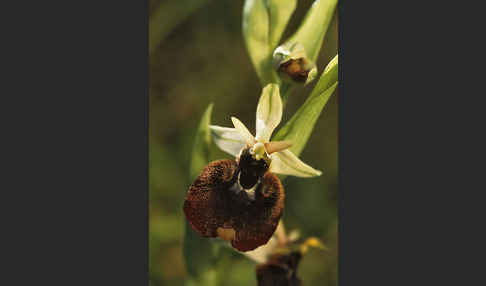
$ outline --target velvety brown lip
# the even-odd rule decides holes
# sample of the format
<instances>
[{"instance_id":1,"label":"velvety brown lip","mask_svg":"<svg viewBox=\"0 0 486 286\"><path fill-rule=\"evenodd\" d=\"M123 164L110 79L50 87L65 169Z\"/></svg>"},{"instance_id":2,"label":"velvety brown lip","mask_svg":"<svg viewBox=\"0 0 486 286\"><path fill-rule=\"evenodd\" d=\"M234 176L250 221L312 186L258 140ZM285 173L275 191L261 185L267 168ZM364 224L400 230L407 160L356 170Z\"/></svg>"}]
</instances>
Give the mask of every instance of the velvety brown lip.
<instances>
[{"instance_id":1,"label":"velvety brown lip","mask_svg":"<svg viewBox=\"0 0 486 286\"><path fill-rule=\"evenodd\" d=\"M190 187L185 200L183 209L186 217L192 228L202 236L207 237L217 237L221 235L230 239L232 246L240 251L249 251L267 243L273 234L277 226L283 210L284 192L281 182L272 172L266 172L256 190L254 199L249 198L246 192L242 191L237 193L231 190L233 176L238 166L237 162L233 160L218 160L211 163L204 168L199 176ZM234 229L234 235L226 231L221 229Z\"/></svg>"}]
</instances>

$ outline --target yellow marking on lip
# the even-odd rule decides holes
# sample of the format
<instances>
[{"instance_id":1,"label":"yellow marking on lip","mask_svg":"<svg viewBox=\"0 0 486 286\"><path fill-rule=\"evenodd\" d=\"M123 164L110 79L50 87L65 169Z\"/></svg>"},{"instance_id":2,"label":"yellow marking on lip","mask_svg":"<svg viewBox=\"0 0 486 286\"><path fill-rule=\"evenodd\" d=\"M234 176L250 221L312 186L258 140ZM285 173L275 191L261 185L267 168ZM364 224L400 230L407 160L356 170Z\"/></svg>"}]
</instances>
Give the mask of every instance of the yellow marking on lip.
<instances>
[{"instance_id":1,"label":"yellow marking on lip","mask_svg":"<svg viewBox=\"0 0 486 286\"><path fill-rule=\"evenodd\" d=\"M235 234L236 236L235 230L232 228L224 228L218 227L217 230L217 235L222 239L227 241L231 241L235 239Z\"/></svg>"}]
</instances>

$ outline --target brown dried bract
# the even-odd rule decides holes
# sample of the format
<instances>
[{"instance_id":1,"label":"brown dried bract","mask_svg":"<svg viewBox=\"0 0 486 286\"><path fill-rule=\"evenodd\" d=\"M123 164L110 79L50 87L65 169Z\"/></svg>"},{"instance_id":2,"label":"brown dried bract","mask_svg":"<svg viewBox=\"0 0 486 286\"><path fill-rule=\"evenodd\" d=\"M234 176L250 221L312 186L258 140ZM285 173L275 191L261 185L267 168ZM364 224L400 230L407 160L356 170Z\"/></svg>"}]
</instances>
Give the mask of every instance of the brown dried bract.
<instances>
[{"instance_id":1,"label":"brown dried bract","mask_svg":"<svg viewBox=\"0 0 486 286\"><path fill-rule=\"evenodd\" d=\"M295 251L288 254L275 254L270 257L268 263L257 265L256 271L258 286L301 286L301 280L297 276L297 268L302 256L301 252Z\"/></svg>"},{"instance_id":2,"label":"brown dried bract","mask_svg":"<svg viewBox=\"0 0 486 286\"><path fill-rule=\"evenodd\" d=\"M234 160L220 160L212 162L204 168L200 175L191 185L185 201L183 209L187 219L194 230L204 237L217 237L222 234L227 239L233 236L231 229L235 230L234 237L231 241L232 246L241 251L249 251L267 243L273 234L277 226L283 210L284 192L280 180L272 173L266 172L260 184L255 188L255 196L252 200L244 190L235 192L233 176L238 166Z\"/></svg>"}]
</instances>

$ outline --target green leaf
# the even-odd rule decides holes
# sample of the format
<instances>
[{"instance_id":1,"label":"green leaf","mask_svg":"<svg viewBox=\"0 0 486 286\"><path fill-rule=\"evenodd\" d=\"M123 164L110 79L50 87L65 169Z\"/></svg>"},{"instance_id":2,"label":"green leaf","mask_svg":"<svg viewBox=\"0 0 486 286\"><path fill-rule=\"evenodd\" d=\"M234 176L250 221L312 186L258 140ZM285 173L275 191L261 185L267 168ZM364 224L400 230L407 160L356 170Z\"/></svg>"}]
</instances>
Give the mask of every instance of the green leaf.
<instances>
[{"instance_id":1,"label":"green leaf","mask_svg":"<svg viewBox=\"0 0 486 286\"><path fill-rule=\"evenodd\" d=\"M321 77L314 88L311 94L320 94L327 90L329 88L336 82L338 81L338 55L336 55L328 64L321 76Z\"/></svg>"},{"instance_id":2,"label":"green leaf","mask_svg":"<svg viewBox=\"0 0 486 286\"><path fill-rule=\"evenodd\" d=\"M269 52L269 28L269 15L263 0L246 0L243 9L243 34L249 55L251 60L262 83L265 82L266 76L266 63Z\"/></svg>"},{"instance_id":3,"label":"green leaf","mask_svg":"<svg viewBox=\"0 0 486 286\"><path fill-rule=\"evenodd\" d=\"M269 83L279 83L280 80L272 65L272 57L273 51L278 42L295 7L295 1L285 0L281 1L273 0L246 0L243 9L243 34L248 52L253 65L260 80L263 86ZM288 4L289 6L283 5Z\"/></svg>"},{"instance_id":4,"label":"green leaf","mask_svg":"<svg viewBox=\"0 0 486 286\"><path fill-rule=\"evenodd\" d=\"M269 47L269 14L264 0L246 0L243 9L243 26L242 24L243 34L248 52L253 65L260 80L263 86L266 83L270 82L275 78L272 74L271 65L269 62L269 56L270 52Z\"/></svg>"},{"instance_id":5,"label":"green leaf","mask_svg":"<svg viewBox=\"0 0 486 286\"><path fill-rule=\"evenodd\" d=\"M221 246L207 238L202 237L193 231L186 219L185 224L185 230L183 246L183 254L188 275L188 279L185 285L216 285L218 274L217 276L216 266ZM211 142L210 130L209 127L213 104L210 104L203 115L195 138L190 167L190 177L191 181L197 178L201 171L209 162L209 146Z\"/></svg>"},{"instance_id":6,"label":"green leaf","mask_svg":"<svg viewBox=\"0 0 486 286\"><path fill-rule=\"evenodd\" d=\"M213 107L212 102L207 108L202 117L195 137L190 165L190 177L191 181L195 180L199 175L201 171L209 162L209 147L211 143L210 124L210 120Z\"/></svg>"},{"instance_id":7,"label":"green leaf","mask_svg":"<svg viewBox=\"0 0 486 286\"><path fill-rule=\"evenodd\" d=\"M296 33L285 42L299 42L304 46L307 56L311 61L316 62L320 50L323 42L323 40L332 19L337 2L337 0L316 0L312 5Z\"/></svg>"},{"instance_id":8,"label":"green leaf","mask_svg":"<svg viewBox=\"0 0 486 286\"><path fill-rule=\"evenodd\" d=\"M289 20L295 9L297 4L297 0L267 0L267 5L269 10L270 20L269 40L270 50L271 53L274 50L278 44L285 29Z\"/></svg>"},{"instance_id":9,"label":"green leaf","mask_svg":"<svg viewBox=\"0 0 486 286\"><path fill-rule=\"evenodd\" d=\"M312 92L304 103L292 117L277 133L271 141L288 140L294 143L290 149L295 155L299 156L306 144L311 134L315 124L328 100L336 88L338 83L338 56L336 56L328 65L322 74L318 82Z\"/></svg>"},{"instance_id":10,"label":"green leaf","mask_svg":"<svg viewBox=\"0 0 486 286\"><path fill-rule=\"evenodd\" d=\"M208 2L208 0L172 0L170 1L163 1L155 11L150 15L149 32L149 53L152 53L172 30L194 12Z\"/></svg>"}]
</instances>

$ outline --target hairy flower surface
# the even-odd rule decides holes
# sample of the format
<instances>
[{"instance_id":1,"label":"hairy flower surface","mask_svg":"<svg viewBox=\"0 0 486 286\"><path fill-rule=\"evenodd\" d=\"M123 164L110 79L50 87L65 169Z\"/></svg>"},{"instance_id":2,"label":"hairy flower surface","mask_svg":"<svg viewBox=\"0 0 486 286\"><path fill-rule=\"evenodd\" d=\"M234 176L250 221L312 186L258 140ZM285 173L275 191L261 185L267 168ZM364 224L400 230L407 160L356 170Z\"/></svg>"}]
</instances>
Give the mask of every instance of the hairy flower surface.
<instances>
[{"instance_id":1,"label":"hairy flower surface","mask_svg":"<svg viewBox=\"0 0 486 286\"><path fill-rule=\"evenodd\" d=\"M252 135L244 125L237 118L231 117L235 128L228 128L216 126L210 126L213 137L217 145L223 150L235 156L236 160L220 160L212 162L204 168L197 179L192 183L187 194L183 209L187 219L194 230L204 237L218 237L231 242L232 246L241 251L249 251L267 243L275 231L282 215L284 202L284 190L280 181L274 173L306 177L318 176L322 173L300 161L291 151L285 150L291 146L290 142L284 141L271 142L270 138L272 133L281 120L282 114L282 103L279 93L278 85L271 84L264 88L257 107L256 138Z\"/></svg>"},{"instance_id":2,"label":"hairy flower surface","mask_svg":"<svg viewBox=\"0 0 486 286\"><path fill-rule=\"evenodd\" d=\"M192 228L204 237L218 237L230 241L233 247L241 251L250 251L266 243L270 239L276 228L282 214L284 197L282 185L276 176L268 172L261 178L261 182L255 185L252 198L244 189L239 187L236 178L238 163L233 160L221 160L212 162L204 168L200 175L191 185L184 204L184 212Z\"/></svg>"}]
</instances>

